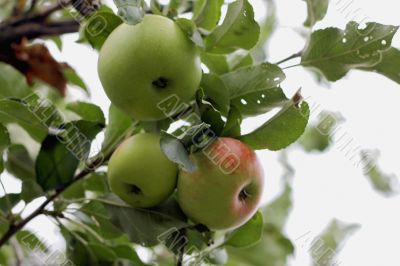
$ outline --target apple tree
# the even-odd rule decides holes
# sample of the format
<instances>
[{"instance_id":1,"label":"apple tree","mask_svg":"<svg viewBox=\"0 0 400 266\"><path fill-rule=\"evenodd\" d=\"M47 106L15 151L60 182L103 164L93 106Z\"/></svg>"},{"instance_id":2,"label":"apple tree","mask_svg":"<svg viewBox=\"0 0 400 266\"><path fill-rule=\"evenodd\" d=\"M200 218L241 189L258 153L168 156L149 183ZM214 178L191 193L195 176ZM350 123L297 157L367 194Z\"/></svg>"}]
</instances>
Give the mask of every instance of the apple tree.
<instances>
[{"instance_id":1,"label":"apple tree","mask_svg":"<svg viewBox=\"0 0 400 266\"><path fill-rule=\"evenodd\" d=\"M291 178L293 170L286 160L285 152L295 144L307 151L322 151L328 147L333 123L340 121L338 114L326 113L315 123L308 123L311 108L299 90L290 96L282 85L287 67L303 67L324 82L337 81L353 70L376 72L400 84L400 51L390 45L398 27L371 22L361 25L351 20L344 29L332 27L313 31L315 24L324 18L330 1L306 1L308 17L303 26L305 46L302 50L277 62L270 62L266 47L277 25L274 0L265 0L268 11L263 21L256 21L250 0L172 0L168 1L116 0L112 3L102 3L96 0L9 0L0 2L0 163L2 193L0 199L0 265L155 265L243 265L270 266L285 265L294 251L293 242L286 236L284 228L291 208ZM98 75L111 104L106 118L103 111L89 95L103 88L89 88L76 70L55 58L47 47L52 41L62 52L63 34L80 33L77 42L99 52ZM281 151L281 162L285 169L282 192L274 201L260 206L264 184L263 171L255 150ZM66 244L65 252L57 253L36 233L26 226L37 217L45 217L56 225ZM332 251L339 248L342 241L358 227L334 220L320 236ZM388 177L364 154L365 164L370 167L369 175L374 186L383 193L393 193ZM269 118L251 132L241 133L242 120L269 113ZM18 193L8 193L6 174L21 185ZM328 266L334 262L334 255L315 258ZM81 90L82 98L72 97L71 87ZM101 149L94 151L93 142L101 140ZM289 62L296 62L283 68Z\"/></svg>"}]
</instances>

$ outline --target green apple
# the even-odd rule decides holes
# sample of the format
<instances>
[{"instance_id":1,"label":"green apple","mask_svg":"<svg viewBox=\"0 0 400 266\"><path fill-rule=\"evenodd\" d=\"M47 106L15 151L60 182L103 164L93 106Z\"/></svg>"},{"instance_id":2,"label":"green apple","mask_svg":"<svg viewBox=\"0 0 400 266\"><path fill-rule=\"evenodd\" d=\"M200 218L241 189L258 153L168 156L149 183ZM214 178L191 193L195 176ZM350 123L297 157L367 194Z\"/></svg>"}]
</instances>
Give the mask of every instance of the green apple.
<instances>
[{"instance_id":1,"label":"green apple","mask_svg":"<svg viewBox=\"0 0 400 266\"><path fill-rule=\"evenodd\" d=\"M197 49L178 25L168 18L157 15L146 15L141 23L135 25L121 24L111 33L101 48L98 64L98 71L101 82L107 95L113 104L133 118L144 121L153 121L160 120L174 113L166 114L156 105L172 95L176 95L182 103L186 103L194 99L195 93L198 88L202 74L200 57Z\"/></svg>"},{"instance_id":2,"label":"green apple","mask_svg":"<svg viewBox=\"0 0 400 266\"><path fill-rule=\"evenodd\" d=\"M158 205L167 199L172 193L176 187L178 172L178 167L165 156L161 150L160 145L160 136L152 133L141 133L127 139L119 146L110 159L108 166L108 177L111 190L123 200L134 207L141 207L146 208Z\"/></svg>"},{"instance_id":3,"label":"green apple","mask_svg":"<svg viewBox=\"0 0 400 266\"><path fill-rule=\"evenodd\" d=\"M197 167L194 172L181 171L178 180L177 192L179 204L184 212L192 221L206 225L209 229L216 230L225 230L237 228L247 222L256 212L262 196L264 182L263 169L254 151L240 141L232 138L219 138L205 149L199 152L192 154L191 158Z\"/></svg>"}]
</instances>

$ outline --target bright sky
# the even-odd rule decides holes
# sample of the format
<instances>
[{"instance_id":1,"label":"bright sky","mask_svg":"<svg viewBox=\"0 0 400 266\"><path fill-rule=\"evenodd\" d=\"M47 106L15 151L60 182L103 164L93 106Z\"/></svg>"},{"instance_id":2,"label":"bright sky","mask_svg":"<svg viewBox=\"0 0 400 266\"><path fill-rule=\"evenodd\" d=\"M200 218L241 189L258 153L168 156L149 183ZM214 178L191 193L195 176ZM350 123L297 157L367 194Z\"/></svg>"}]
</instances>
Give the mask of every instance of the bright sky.
<instances>
[{"instance_id":1,"label":"bright sky","mask_svg":"<svg viewBox=\"0 0 400 266\"><path fill-rule=\"evenodd\" d=\"M292 240L307 233L314 236L321 232L333 217L346 222L361 224L361 229L349 239L339 258L342 266L368 265L400 266L400 254L398 250L400 235L400 217L397 213L400 203L400 197L385 198L375 192L362 174L361 169L355 168L335 142L328 151L322 154L307 154L296 148L289 153L289 160L297 172L293 180L294 206L287 227L287 233ZM381 153L379 164L385 172L400 175L400 166L398 159L400 128L396 114L400 114L400 85L376 74L354 71L343 80L333 84L328 88L316 84L312 76L301 68L291 68L286 71L287 78L282 86L289 97L301 86L304 97L310 97L309 103L320 105L320 110L340 111L346 120L342 127L348 138L353 140L353 145L368 149L379 149ZM359 21L366 17L371 21L394 25L400 25L398 1L390 0L331 0L331 6L325 20L317 25L317 29L332 26L343 27L352 17ZM279 28L274 35L268 50L272 63L301 50L304 45L304 40L298 33L306 16L306 4L300 0L278 0ZM96 69L97 54L90 48L74 43L78 35L69 35L64 38L64 47L61 54L53 45L51 50L59 58L75 67L88 84L92 93L92 101L101 106L106 114L109 104L98 79ZM267 179L264 199L271 200L281 189L281 179L282 169L277 159L279 154L263 150L259 154L263 163ZM31 222L28 226L44 235L52 242L57 242L57 234L49 231L50 223L42 217ZM306 243L296 241L296 256L291 261L291 265L311 265ZM247 132L266 120L264 116L244 122L243 131ZM261 18L266 13L262 0L252 0L257 18ZM19 191L19 184L7 178L7 190L12 191ZM394 39L394 46L400 47L400 33ZM73 97L83 97L79 90L73 90ZM347 6L345 12L340 10Z\"/></svg>"}]
</instances>

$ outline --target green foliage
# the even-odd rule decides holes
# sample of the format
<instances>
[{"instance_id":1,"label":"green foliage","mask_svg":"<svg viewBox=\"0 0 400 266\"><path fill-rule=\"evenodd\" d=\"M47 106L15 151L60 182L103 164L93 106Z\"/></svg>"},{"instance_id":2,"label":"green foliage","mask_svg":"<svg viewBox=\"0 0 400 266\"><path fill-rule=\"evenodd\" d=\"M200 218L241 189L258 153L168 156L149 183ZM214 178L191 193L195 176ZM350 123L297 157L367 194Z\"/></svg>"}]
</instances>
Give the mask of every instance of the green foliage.
<instances>
[{"instance_id":1,"label":"green foliage","mask_svg":"<svg viewBox=\"0 0 400 266\"><path fill-rule=\"evenodd\" d=\"M342 121L342 117L338 114L327 112L322 112L319 116L319 120L315 124L308 127L305 132L299 140L299 144L308 152L315 151L323 151L328 148L332 140L332 133L338 125Z\"/></svg>"},{"instance_id":2,"label":"green foliage","mask_svg":"<svg viewBox=\"0 0 400 266\"><path fill-rule=\"evenodd\" d=\"M129 239L133 242L145 246L153 246L161 243L167 239L170 233L188 226L186 219L175 200L171 199L161 206L149 209L141 209L129 207L124 203L113 195L109 195L104 203L111 216L111 220L115 226L119 228L128 235ZM133 223L130 221L136 221Z\"/></svg>"},{"instance_id":3,"label":"green foliage","mask_svg":"<svg viewBox=\"0 0 400 266\"><path fill-rule=\"evenodd\" d=\"M287 100L281 89L276 87L285 79L285 75L279 67L273 64L263 63L263 64L241 68L235 71L222 75L221 77L227 88L231 99L231 104L235 106L240 111L243 116L252 116L265 113L276 107L282 106Z\"/></svg>"},{"instance_id":4,"label":"green foliage","mask_svg":"<svg viewBox=\"0 0 400 266\"><path fill-rule=\"evenodd\" d=\"M309 108L306 102L299 103L294 99L288 103L275 115L265 123L252 132L241 136L240 139L254 149L267 149L275 151L285 148L298 139L303 133L307 125L309 114Z\"/></svg>"},{"instance_id":5,"label":"green foliage","mask_svg":"<svg viewBox=\"0 0 400 266\"><path fill-rule=\"evenodd\" d=\"M118 26L122 23L122 19L118 16L113 13L109 10L104 11L100 10L94 14L87 20L83 24L81 27L81 33L79 41L83 42L85 40L95 49L100 50L103 44L111 32ZM81 84L80 82L74 79L75 83Z\"/></svg>"},{"instance_id":6,"label":"green foliage","mask_svg":"<svg viewBox=\"0 0 400 266\"><path fill-rule=\"evenodd\" d=\"M336 256L343 246L344 243L347 238L358 230L360 226L356 224L348 224L341 222L337 220L333 220L320 235L315 238L311 246L310 251L313 261L313 265L316 266L322 265L324 266L333 265L337 263Z\"/></svg>"},{"instance_id":7,"label":"green foliage","mask_svg":"<svg viewBox=\"0 0 400 266\"><path fill-rule=\"evenodd\" d=\"M362 70L376 72L383 75L397 83L400 84L400 76L398 73L398 67L400 63L400 50L392 47L388 49L388 50L381 54L381 58L379 62L373 66L369 67L365 67L359 68Z\"/></svg>"},{"instance_id":8,"label":"green foliage","mask_svg":"<svg viewBox=\"0 0 400 266\"><path fill-rule=\"evenodd\" d=\"M69 83L76 86L80 88L88 94L89 93L88 88L84 81L82 79L73 68L67 68L63 70L64 77L68 80L68 84Z\"/></svg>"},{"instance_id":9,"label":"green foliage","mask_svg":"<svg viewBox=\"0 0 400 266\"><path fill-rule=\"evenodd\" d=\"M238 248L241 247L247 247L253 245L258 242L261 238L263 233L263 217L261 212L257 212L247 223L238 229L232 232L225 244L226 245Z\"/></svg>"},{"instance_id":10,"label":"green foliage","mask_svg":"<svg viewBox=\"0 0 400 266\"><path fill-rule=\"evenodd\" d=\"M229 262L225 265L234 266L286 266L288 257L294 253L294 247L290 240L284 235L282 231L292 205L291 196L291 187L287 183L284 190L275 200L262 209L262 212L264 217L263 234L261 241L250 247L242 249L234 248L228 248L229 258Z\"/></svg>"},{"instance_id":11,"label":"green foliage","mask_svg":"<svg viewBox=\"0 0 400 266\"><path fill-rule=\"evenodd\" d=\"M117 147L117 145L121 142L128 136L133 133L136 123L129 117L114 106L110 105L109 111L108 124L105 131L105 135L104 140L102 146L102 151L104 154L108 154Z\"/></svg>"},{"instance_id":12,"label":"green foliage","mask_svg":"<svg viewBox=\"0 0 400 266\"><path fill-rule=\"evenodd\" d=\"M161 148L163 152L167 157L171 161L176 163L188 171L193 172L196 168L196 167L189 157L189 154L185 146L182 142L181 140L174 136L163 131L162 136L160 142Z\"/></svg>"},{"instance_id":13,"label":"green foliage","mask_svg":"<svg viewBox=\"0 0 400 266\"><path fill-rule=\"evenodd\" d=\"M390 196L397 195L400 190L399 181L396 175L392 174L387 174L382 171L378 165L377 157L373 151L368 150L364 150L360 153L362 161L360 163L363 169L362 169L364 174L368 179L371 183L374 189L378 192L386 196Z\"/></svg>"},{"instance_id":14,"label":"green foliage","mask_svg":"<svg viewBox=\"0 0 400 266\"><path fill-rule=\"evenodd\" d=\"M90 103L82 102L79 101L77 102L70 103L66 105L66 109L71 111L75 113L79 116L84 120L97 123L103 125L105 125L105 120L104 115L101 109L96 105Z\"/></svg>"},{"instance_id":15,"label":"green foliage","mask_svg":"<svg viewBox=\"0 0 400 266\"><path fill-rule=\"evenodd\" d=\"M142 20L144 16L144 9L143 11L144 1L142 0L114 0L114 2L118 9L118 15L123 18L123 21L128 24L134 25L142 21Z\"/></svg>"},{"instance_id":16,"label":"green foliage","mask_svg":"<svg viewBox=\"0 0 400 266\"><path fill-rule=\"evenodd\" d=\"M304 21L304 26L309 27L313 27L316 23L324 18L327 12L329 5L329 0L305 0L307 4L308 16L305 22Z\"/></svg>"},{"instance_id":17,"label":"green foliage","mask_svg":"<svg viewBox=\"0 0 400 266\"><path fill-rule=\"evenodd\" d=\"M56 135L52 134L47 135L42 144L41 149L37 158L35 168L38 184L45 190L59 189L70 182L73 178L76 170L80 162L85 161L88 157L92 139L102 130L103 125L95 122L81 120L65 124L60 133Z\"/></svg>"},{"instance_id":18,"label":"green foliage","mask_svg":"<svg viewBox=\"0 0 400 266\"><path fill-rule=\"evenodd\" d=\"M221 15L221 7L224 2L223 0L199 0L194 3L193 19L197 26L206 30L210 31L214 29L217 25L220 19Z\"/></svg>"},{"instance_id":19,"label":"green foliage","mask_svg":"<svg viewBox=\"0 0 400 266\"><path fill-rule=\"evenodd\" d=\"M205 38L207 52L208 51L215 53L229 53L239 49L249 50L254 47L258 40L260 31L260 27L254 19L254 14L252 6L249 4L248 0L238 0L230 4L229 3L227 14L222 24L214 29L212 33Z\"/></svg>"},{"instance_id":20,"label":"green foliage","mask_svg":"<svg viewBox=\"0 0 400 266\"><path fill-rule=\"evenodd\" d=\"M303 53L301 62L302 66L318 68L329 81L336 81L344 77L350 69L374 70L378 64L381 73L385 75L392 76L390 72L386 74L385 70L387 67L382 60L385 55L386 51L390 50L392 39L398 28L394 26L389 26L376 23L367 23L365 28L361 28L359 24L355 22L349 22L345 31L335 28L330 28L319 30L313 33Z\"/></svg>"}]
</instances>

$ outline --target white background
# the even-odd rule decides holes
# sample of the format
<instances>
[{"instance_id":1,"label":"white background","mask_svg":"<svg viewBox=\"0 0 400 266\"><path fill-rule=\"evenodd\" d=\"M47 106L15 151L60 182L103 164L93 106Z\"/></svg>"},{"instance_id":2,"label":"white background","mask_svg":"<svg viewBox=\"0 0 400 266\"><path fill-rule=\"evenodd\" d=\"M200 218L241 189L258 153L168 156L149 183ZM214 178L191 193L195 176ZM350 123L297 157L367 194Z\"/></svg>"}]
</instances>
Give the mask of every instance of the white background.
<instances>
[{"instance_id":1,"label":"white background","mask_svg":"<svg viewBox=\"0 0 400 266\"><path fill-rule=\"evenodd\" d=\"M307 154L294 146L289 155L289 160L296 171L293 181L293 196L294 206L287 225L287 234L293 240L307 233L313 237L322 231L332 218L351 223L359 223L361 227L347 242L339 257L342 266L400 266L400 253L398 249L400 240L400 217L399 212L400 200L398 196L386 198L374 191L360 169L353 164L340 149L340 143L334 141L328 152ZM332 84L330 88L316 84L312 75L300 67L285 70L288 79L281 85L289 97L301 86L304 97L310 97L310 103L319 105L320 110L340 111L346 120L342 125L343 131L348 139L353 139L353 145L360 146L364 149L379 149L381 154L379 162L381 167L385 172L395 174L400 177L400 167L398 151L400 147L400 128L399 124L400 104L400 85L376 74L357 71L353 71L342 80ZM331 5L326 18L316 25L316 29L332 26L343 27L352 18L360 21L367 16L368 20L393 25L400 25L398 1L392 0L331 0ZM303 0L278 0L278 29L274 34L268 48L269 62L275 62L301 50L304 46L304 39L298 34L306 17L306 6ZM59 59L67 62L75 68L90 87L93 102L101 106L107 115L109 103L98 79L96 69L97 53L90 48L75 43L77 35L73 34L64 37L64 47L61 53L50 43L51 51ZM282 168L278 161L278 153L261 150L259 154L264 166L266 178L265 200L270 200L278 194L282 188ZM29 227L43 235L54 246L62 247L58 234L50 222L40 217L30 223ZM300 240L294 242L296 249L295 257L291 259L291 265L310 265L307 243ZM252 0L257 19L261 20L266 11L262 0ZM247 132L263 122L265 118L261 117L244 122L243 132ZM18 192L21 186L9 177L3 176L8 192ZM76 89L70 89L72 99L85 97ZM395 38L393 46L400 47L399 33ZM344 12L339 9L349 6ZM38 199L35 205L42 201Z\"/></svg>"}]
</instances>

